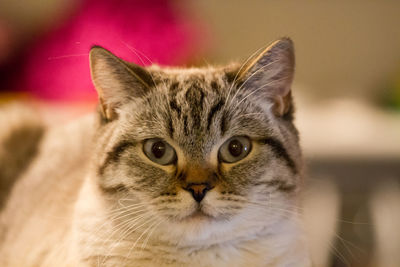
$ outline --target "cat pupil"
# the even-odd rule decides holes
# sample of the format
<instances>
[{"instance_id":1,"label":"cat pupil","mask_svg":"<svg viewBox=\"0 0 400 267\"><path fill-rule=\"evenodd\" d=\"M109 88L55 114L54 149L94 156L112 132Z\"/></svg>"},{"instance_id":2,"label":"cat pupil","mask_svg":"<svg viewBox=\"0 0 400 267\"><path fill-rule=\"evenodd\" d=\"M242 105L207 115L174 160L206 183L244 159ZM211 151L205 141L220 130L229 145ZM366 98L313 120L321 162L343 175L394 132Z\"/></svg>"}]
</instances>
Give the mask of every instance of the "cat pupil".
<instances>
[{"instance_id":1,"label":"cat pupil","mask_svg":"<svg viewBox=\"0 0 400 267\"><path fill-rule=\"evenodd\" d=\"M242 143L237 140L232 140L229 144L229 151L232 156L237 157L241 155L243 150L243 146Z\"/></svg>"},{"instance_id":2,"label":"cat pupil","mask_svg":"<svg viewBox=\"0 0 400 267\"><path fill-rule=\"evenodd\" d=\"M161 158L165 153L166 148L165 144L161 141L157 141L159 142L154 143L151 150L153 154L156 158Z\"/></svg>"}]
</instances>

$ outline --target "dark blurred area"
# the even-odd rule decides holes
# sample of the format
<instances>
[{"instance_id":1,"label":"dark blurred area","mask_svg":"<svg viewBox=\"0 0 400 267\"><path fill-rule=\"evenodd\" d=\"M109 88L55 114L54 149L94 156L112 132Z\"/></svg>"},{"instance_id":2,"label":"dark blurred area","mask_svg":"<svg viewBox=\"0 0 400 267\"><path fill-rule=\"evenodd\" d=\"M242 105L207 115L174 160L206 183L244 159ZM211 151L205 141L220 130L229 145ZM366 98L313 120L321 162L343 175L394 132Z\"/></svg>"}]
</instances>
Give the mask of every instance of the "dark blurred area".
<instances>
[{"instance_id":1,"label":"dark blurred area","mask_svg":"<svg viewBox=\"0 0 400 267\"><path fill-rule=\"evenodd\" d=\"M304 209L305 227L309 235L311 252L316 266L393 267L400 266L400 232L397 228L400 223L400 3L394 0L372 1L273 1L257 0L253 1L225 0L221 1L139 0L18 0L1 0L0 5L0 103L15 100L34 102L42 111L49 123L70 119L93 109L96 104L96 95L90 81L87 52L92 45L101 45L125 59L139 64L184 65L224 64L234 60L244 60L256 50L282 36L289 36L295 41L297 68L293 91L297 105L297 124L299 128L308 170L304 196Z\"/></svg>"}]
</instances>

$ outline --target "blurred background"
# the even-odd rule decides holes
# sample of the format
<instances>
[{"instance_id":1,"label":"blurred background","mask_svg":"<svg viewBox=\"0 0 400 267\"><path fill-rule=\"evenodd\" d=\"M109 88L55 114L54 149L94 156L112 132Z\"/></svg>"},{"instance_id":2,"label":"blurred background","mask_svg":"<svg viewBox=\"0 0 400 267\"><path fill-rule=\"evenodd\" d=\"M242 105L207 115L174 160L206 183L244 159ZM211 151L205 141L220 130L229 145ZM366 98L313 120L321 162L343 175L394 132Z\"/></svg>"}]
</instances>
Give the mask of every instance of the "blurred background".
<instances>
[{"instance_id":1,"label":"blurred background","mask_svg":"<svg viewBox=\"0 0 400 267\"><path fill-rule=\"evenodd\" d=\"M289 36L294 40L296 48L297 70L293 89L297 108L296 122L300 130L308 171L304 194L304 218L315 266L400 267L400 130L400 1L392 0L375 1L371 0L324 1L210 0L192 1L174 0L0 0L0 103L15 100L27 101L43 111L43 115L50 123L66 121L95 109L96 95L89 76L88 49L95 44L103 46L124 59L143 65L155 63L163 65L187 65L224 64L234 60L244 60L256 50L282 36Z\"/></svg>"}]
</instances>

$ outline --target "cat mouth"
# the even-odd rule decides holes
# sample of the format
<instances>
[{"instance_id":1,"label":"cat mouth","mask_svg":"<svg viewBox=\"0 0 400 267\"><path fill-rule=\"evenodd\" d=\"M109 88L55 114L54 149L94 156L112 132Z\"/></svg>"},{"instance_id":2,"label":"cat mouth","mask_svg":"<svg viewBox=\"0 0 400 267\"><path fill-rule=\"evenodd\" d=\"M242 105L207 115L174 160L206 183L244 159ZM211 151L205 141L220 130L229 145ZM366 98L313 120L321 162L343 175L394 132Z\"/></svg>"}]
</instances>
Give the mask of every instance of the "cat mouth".
<instances>
[{"instance_id":1,"label":"cat mouth","mask_svg":"<svg viewBox=\"0 0 400 267\"><path fill-rule=\"evenodd\" d=\"M185 219L190 220L208 220L215 219L214 216L211 215L204 211L204 209L199 205L192 213L185 217Z\"/></svg>"},{"instance_id":2,"label":"cat mouth","mask_svg":"<svg viewBox=\"0 0 400 267\"><path fill-rule=\"evenodd\" d=\"M190 215L189 216L189 217L196 218L213 218L213 217L206 213L201 210L197 210L195 211Z\"/></svg>"}]
</instances>

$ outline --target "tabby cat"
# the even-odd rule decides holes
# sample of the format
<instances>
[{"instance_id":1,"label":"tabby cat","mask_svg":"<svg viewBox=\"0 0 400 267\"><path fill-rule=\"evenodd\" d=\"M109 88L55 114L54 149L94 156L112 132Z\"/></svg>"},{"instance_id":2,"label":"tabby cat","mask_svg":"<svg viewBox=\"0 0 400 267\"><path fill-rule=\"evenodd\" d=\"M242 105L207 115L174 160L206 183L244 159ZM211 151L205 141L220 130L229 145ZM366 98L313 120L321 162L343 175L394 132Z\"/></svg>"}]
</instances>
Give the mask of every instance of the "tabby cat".
<instances>
[{"instance_id":1,"label":"tabby cat","mask_svg":"<svg viewBox=\"0 0 400 267\"><path fill-rule=\"evenodd\" d=\"M0 216L0 266L194 266L292 266L298 267L311 266L299 219L298 205L303 169L298 134L293 122L293 110L291 90L294 68L294 54L292 41L284 37L250 58L243 64L224 67L180 68L143 67L123 61L101 47L93 47L90 52L91 75L99 97L99 107L97 112L66 125L47 127L23 118L17 126L10 112L3 108L0 160L4 162L18 155L20 164L0 164L0 177L13 175ZM11 144L25 144L30 147L29 152L17 153L20 149ZM20 138L15 141L18 131Z\"/></svg>"}]
</instances>

